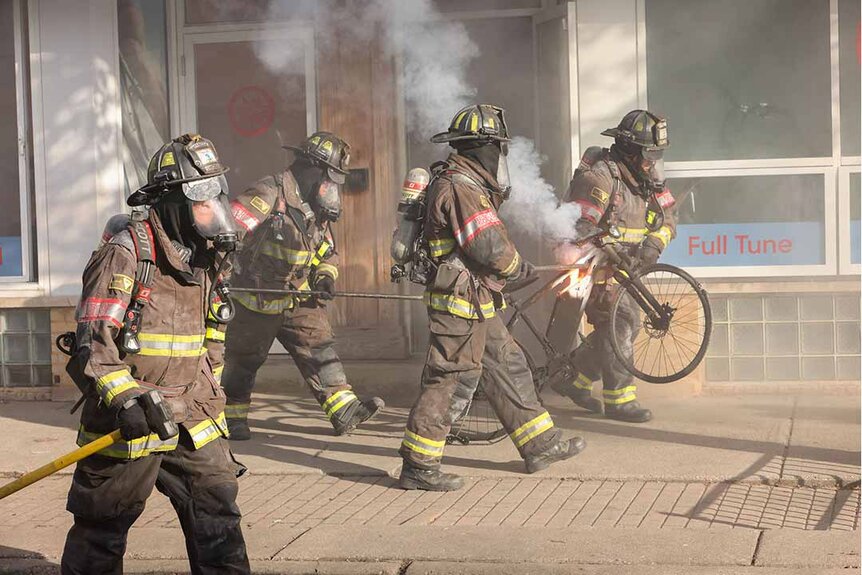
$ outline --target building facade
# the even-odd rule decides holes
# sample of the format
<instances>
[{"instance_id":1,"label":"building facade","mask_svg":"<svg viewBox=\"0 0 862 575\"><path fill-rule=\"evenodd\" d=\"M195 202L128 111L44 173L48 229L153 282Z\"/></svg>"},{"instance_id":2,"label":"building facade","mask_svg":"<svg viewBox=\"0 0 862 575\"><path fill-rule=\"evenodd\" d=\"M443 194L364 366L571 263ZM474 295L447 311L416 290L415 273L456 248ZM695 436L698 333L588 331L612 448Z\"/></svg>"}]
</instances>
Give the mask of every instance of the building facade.
<instances>
[{"instance_id":1,"label":"building facade","mask_svg":"<svg viewBox=\"0 0 862 575\"><path fill-rule=\"evenodd\" d=\"M739 381L803 381L821 385L860 379L860 5L855 0L418 0L417 21L399 25L445 30L468 38L462 73L472 98L505 106L513 133L532 139L543 157L542 176L561 193L586 147L611 143L598 134L632 108L648 108L669 118L672 147L666 157L670 187L681 198L679 234L663 259L686 268L703 281L711 295L716 324L708 357L691 379L704 386ZM422 61L433 72L434 54L461 47L442 41L419 50L409 39L391 43L392 30L368 17L380 0L1 0L0 5L0 109L7 120L0 128L0 167L4 210L0 211L0 397L64 398L75 392L63 373L64 357L54 347L54 337L72 327L82 270L109 216L126 210L124 198L140 184L150 154L168 137L193 130L213 139L231 170L227 179L235 192L286 165L281 143L294 143L317 128L336 132L352 144L353 170L336 236L344 267L339 282L343 290L388 292L413 289L389 283L389 245L401 180L407 169L442 157L417 134L413 103L405 101L417 50L433 57ZM424 351L424 311L420 305L345 299L331 307L342 356L363 359L403 358ZM518 236L522 250L537 262L551 259L540 244Z\"/></svg>"}]
</instances>

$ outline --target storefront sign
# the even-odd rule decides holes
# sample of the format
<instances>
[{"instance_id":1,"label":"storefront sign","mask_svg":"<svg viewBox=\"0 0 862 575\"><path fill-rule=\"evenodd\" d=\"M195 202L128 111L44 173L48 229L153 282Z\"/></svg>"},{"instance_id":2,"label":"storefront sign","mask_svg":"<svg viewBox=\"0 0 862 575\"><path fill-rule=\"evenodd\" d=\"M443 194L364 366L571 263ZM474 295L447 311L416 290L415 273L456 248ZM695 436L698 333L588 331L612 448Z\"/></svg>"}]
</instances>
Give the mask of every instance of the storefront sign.
<instances>
[{"instance_id":1,"label":"storefront sign","mask_svg":"<svg viewBox=\"0 0 862 575\"><path fill-rule=\"evenodd\" d=\"M274 121L275 113L275 102L272 96L266 90L259 86L243 86L235 91L229 99L227 107L228 115L232 129L239 135L247 137L255 137L266 133Z\"/></svg>"},{"instance_id":2,"label":"storefront sign","mask_svg":"<svg viewBox=\"0 0 862 575\"><path fill-rule=\"evenodd\" d=\"M719 224L691 224L678 226L677 236L666 249L661 261L684 267L691 266L741 266L808 265L825 263L823 224L816 222L788 222L784 223Z\"/></svg>"},{"instance_id":3,"label":"storefront sign","mask_svg":"<svg viewBox=\"0 0 862 575\"><path fill-rule=\"evenodd\" d=\"M21 276L23 273L21 242L21 238L16 236L0 236L0 276L8 276L6 277Z\"/></svg>"}]
</instances>

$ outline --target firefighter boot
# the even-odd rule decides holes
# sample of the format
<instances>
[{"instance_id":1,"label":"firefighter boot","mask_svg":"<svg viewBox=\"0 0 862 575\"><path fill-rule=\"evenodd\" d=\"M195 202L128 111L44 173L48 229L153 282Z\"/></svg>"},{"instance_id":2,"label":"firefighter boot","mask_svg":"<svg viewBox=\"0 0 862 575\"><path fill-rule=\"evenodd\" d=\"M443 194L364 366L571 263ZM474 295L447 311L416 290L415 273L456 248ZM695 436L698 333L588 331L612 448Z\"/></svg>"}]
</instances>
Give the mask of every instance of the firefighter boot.
<instances>
[{"instance_id":1,"label":"firefighter boot","mask_svg":"<svg viewBox=\"0 0 862 575\"><path fill-rule=\"evenodd\" d=\"M637 401L632 401L619 405L605 405L605 417L617 420L634 423L642 423L651 420L653 416L649 409L641 407Z\"/></svg>"},{"instance_id":2,"label":"firefighter boot","mask_svg":"<svg viewBox=\"0 0 862 575\"><path fill-rule=\"evenodd\" d=\"M356 401L356 405L349 407L350 411L346 413L344 419L333 419L332 422L335 432L339 436L349 434L359 425L375 416L386 404L380 397L372 397L372 398Z\"/></svg>"},{"instance_id":3,"label":"firefighter boot","mask_svg":"<svg viewBox=\"0 0 862 575\"><path fill-rule=\"evenodd\" d=\"M552 389L561 395L570 399L577 405L588 411L595 413L602 413L602 402L598 399L594 398L589 391L578 389L571 385L552 385Z\"/></svg>"},{"instance_id":4,"label":"firefighter boot","mask_svg":"<svg viewBox=\"0 0 862 575\"><path fill-rule=\"evenodd\" d=\"M233 441L245 441L251 439L251 434L247 419L243 418L234 418L227 418L227 422L229 434L229 439Z\"/></svg>"},{"instance_id":5,"label":"firefighter boot","mask_svg":"<svg viewBox=\"0 0 862 575\"><path fill-rule=\"evenodd\" d=\"M586 446L585 440L580 437L573 437L568 439L558 441L544 451L537 454L529 455L525 456L525 461L527 472L531 474L545 469L555 462L564 460L573 457L582 451Z\"/></svg>"},{"instance_id":6,"label":"firefighter boot","mask_svg":"<svg viewBox=\"0 0 862 575\"><path fill-rule=\"evenodd\" d=\"M404 461L399 479L399 487L406 490L444 491L453 491L461 489L464 484L464 480L460 477L454 474L445 473L441 472L439 468L435 469L423 469L413 466L406 461Z\"/></svg>"}]
</instances>

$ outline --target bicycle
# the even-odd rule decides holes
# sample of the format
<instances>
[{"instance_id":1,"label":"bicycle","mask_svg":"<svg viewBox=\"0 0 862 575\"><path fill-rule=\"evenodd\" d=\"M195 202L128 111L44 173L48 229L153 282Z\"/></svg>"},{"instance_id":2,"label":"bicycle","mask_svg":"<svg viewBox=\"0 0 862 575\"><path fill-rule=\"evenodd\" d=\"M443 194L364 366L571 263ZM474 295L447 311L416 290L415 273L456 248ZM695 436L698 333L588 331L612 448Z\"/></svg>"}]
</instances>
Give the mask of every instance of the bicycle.
<instances>
[{"instance_id":1,"label":"bicycle","mask_svg":"<svg viewBox=\"0 0 862 575\"><path fill-rule=\"evenodd\" d=\"M575 299L574 331L581 337L581 321L597 274L606 269L612 270L609 279L619 284L610 306L610 321L611 345L616 356L628 372L647 383L664 384L679 380L689 374L701 363L709 344L712 326L712 314L706 290L689 274L674 265L658 263L639 269L624 249L612 241L620 237L619 231L612 226L569 244L579 251L572 266L549 266L562 272L529 296L518 299L506 296L511 316L506 323L510 333L519 322L523 322L538 342L546 358L545 365L539 365L521 342L515 341L525 354L538 394L552 378L567 378L569 382L578 374L568 349L558 349L549 338L561 300L567 296ZM483 384L482 379L471 402L453 423L448 439L449 443L496 442L506 435L483 391ZM631 355L624 353L630 342L617 341L616 323L623 320L621 310L633 302L640 310L641 330L633 346ZM554 292L567 294L559 297L544 333L525 312L548 294ZM518 292L539 280L535 276L531 281L514 289Z\"/></svg>"}]
</instances>

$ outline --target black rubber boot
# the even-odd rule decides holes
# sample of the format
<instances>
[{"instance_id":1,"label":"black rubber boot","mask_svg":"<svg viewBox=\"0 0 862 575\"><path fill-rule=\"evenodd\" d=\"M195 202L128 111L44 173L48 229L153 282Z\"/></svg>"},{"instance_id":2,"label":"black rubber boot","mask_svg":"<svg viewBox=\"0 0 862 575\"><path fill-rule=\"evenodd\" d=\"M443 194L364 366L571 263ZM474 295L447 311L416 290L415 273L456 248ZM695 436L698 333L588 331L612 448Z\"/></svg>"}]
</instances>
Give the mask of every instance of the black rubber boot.
<instances>
[{"instance_id":1,"label":"black rubber boot","mask_svg":"<svg viewBox=\"0 0 862 575\"><path fill-rule=\"evenodd\" d=\"M605 417L617 420L634 423L641 423L649 421L653 418L651 410L641 407L637 401L633 401L618 405L605 405Z\"/></svg>"},{"instance_id":2,"label":"black rubber boot","mask_svg":"<svg viewBox=\"0 0 862 575\"><path fill-rule=\"evenodd\" d=\"M460 490L464 484L464 480L460 477L454 474L444 473L438 469L428 470L415 467L404 461L399 479L399 487L406 490L442 491L442 492Z\"/></svg>"},{"instance_id":3,"label":"black rubber boot","mask_svg":"<svg viewBox=\"0 0 862 575\"><path fill-rule=\"evenodd\" d=\"M580 437L573 437L565 440L560 440L549 448L543 452L525 457L525 461L527 472L531 474L540 471L549 467L552 463L570 458L578 454L586 447L586 443L584 439Z\"/></svg>"},{"instance_id":4,"label":"black rubber boot","mask_svg":"<svg viewBox=\"0 0 862 575\"><path fill-rule=\"evenodd\" d=\"M590 392L576 388L569 382L558 381L551 384L552 389L561 395L569 398L577 405L588 411L595 413L602 413L602 401L591 396Z\"/></svg>"},{"instance_id":5,"label":"black rubber boot","mask_svg":"<svg viewBox=\"0 0 862 575\"><path fill-rule=\"evenodd\" d=\"M358 401L355 406L350 406L344 420L338 419L333 420L332 422L336 435L340 436L348 434L355 430L357 426L373 417L385 406L385 402L379 397L373 397L371 398Z\"/></svg>"},{"instance_id":6,"label":"black rubber boot","mask_svg":"<svg viewBox=\"0 0 862 575\"><path fill-rule=\"evenodd\" d=\"M227 422L229 433L229 440L236 441L245 441L251 439L251 434L247 419L231 418L227 418Z\"/></svg>"}]
</instances>

